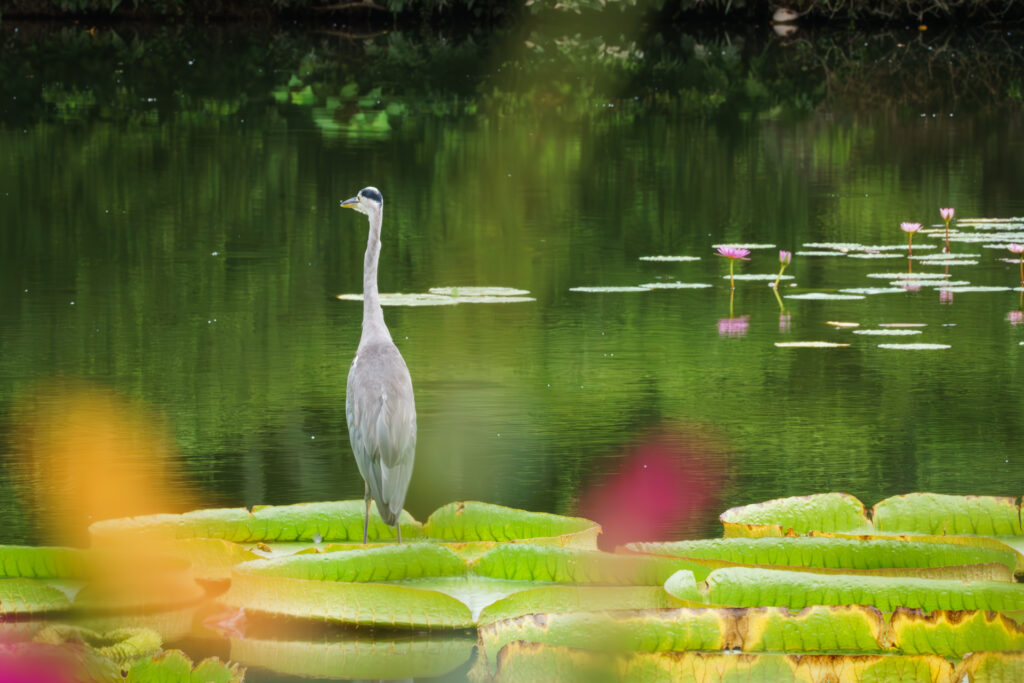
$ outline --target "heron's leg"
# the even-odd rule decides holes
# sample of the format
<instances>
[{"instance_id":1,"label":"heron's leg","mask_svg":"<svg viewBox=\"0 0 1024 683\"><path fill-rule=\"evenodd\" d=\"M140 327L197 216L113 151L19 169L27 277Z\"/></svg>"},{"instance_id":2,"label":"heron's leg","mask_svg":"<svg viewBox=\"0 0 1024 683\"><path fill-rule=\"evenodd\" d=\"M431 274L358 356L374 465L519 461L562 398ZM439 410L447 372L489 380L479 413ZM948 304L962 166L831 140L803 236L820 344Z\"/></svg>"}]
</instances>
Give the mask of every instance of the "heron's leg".
<instances>
[{"instance_id":1,"label":"heron's leg","mask_svg":"<svg viewBox=\"0 0 1024 683\"><path fill-rule=\"evenodd\" d=\"M402 543L401 531L400 527L400 523L396 522L395 529L396 527L397 535L397 541L399 544Z\"/></svg>"},{"instance_id":2,"label":"heron's leg","mask_svg":"<svg viewBox=\"0 0 1024 683\"><path fill-rule=\"evenodd\" d=\"M365 495L364 493L365 503L364 528L363 541L363 545L367 545L368 529L368 524L370 511L371 499L368 484L365 484Z\"/></svg>"}]
</instances>

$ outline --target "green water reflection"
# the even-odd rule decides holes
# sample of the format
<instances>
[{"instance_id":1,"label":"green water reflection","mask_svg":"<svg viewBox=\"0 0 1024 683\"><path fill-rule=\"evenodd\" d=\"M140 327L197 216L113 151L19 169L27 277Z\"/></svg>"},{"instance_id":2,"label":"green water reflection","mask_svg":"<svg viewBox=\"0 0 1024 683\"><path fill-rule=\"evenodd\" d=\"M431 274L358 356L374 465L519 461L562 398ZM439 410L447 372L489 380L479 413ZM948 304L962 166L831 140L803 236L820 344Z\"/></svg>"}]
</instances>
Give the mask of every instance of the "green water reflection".
<instances>
[{"instance_id":1,"label":"green water reflection","mask_svg":"<svg viewBox=\"0 0 1024 683\"><path fill-rule=\"evenodd\" d=\"M204 71L210 101L233 103L212 111L185 97L122 117L135 104L80 116L51 103L30 111L6 101L0 138L0 407L10 417L42 379L84 378L158 409L169 423L191 498L209 506L358 498L364 490L351 456L343 416L345 376L358 339L361 307L334 295L359 291L366 227L362 218L340 211L336 203L369 183L381 188L386 203L381 290L415 292L438 286L504 286L530 290L535 303L387 309L384 315L413 375L419 411L419 449L407 507L418 519L451 500L476 499L530 509L574 514L637 445L656 440L697 463L688 479L702 500L653 531L671 537L718 534L717 515L725 507L781 496L840 489L869 502L910 490L1018 495L1024 488L1019 458L1023 328L1006 319L1019 306L1017 293L960 294L945 304L934 289L849 301L789 301L785 318L766 283L739 281L731 315L726 266L710 245L726 242L767 243L798 252L806 242L901 243L900 220L939 223L938 207L955 206L958 217L1024 215L1021 111L1001 109L882 112L875 116L808 107L803 116L685 116L657 99L587 111L608 90L631 93L637 84L598 76L611 60L640 60L636 52L561 64L556 83L599 83L583 93L561 88L545 94L538 79L495 75L525 70L529 61L478 60L470 47L451 53L446 79L409 83L406 93L443 89L447 104L462 102L456 74L501 84L500 96L485 102L478 79L470 88L481 110L415 111L411 100L354 103L377 128L359 131L335 110L348 106L309 89L317 108L289 95L290 74L314 74L324 63L295 62L246 80L245 55L224 44L226 72ZM48 485L7 420L0 484L0 542L38 542L45 510L28 504L25 490ZM803 289L878 286L866 273L906 269L906 262L796 256L787 271ZM853 338L824 325L827 320L928 323L927 341L953 345L942 353L886 353L875 338ZM979 265L968 269L971 284L1015 285L1016 267L983 248ZM606 294L571 293L570 288L675 281L712 283L714 288ZM850 340L847 350L778 350L774 341ZM776 251L758 249L738 273L777 273ZM405 63L390 53L363 53L392 77ZM683 264L641 261L641 255L701 256ZM720 319L748 317L736 334L720 333ZM85 68L81 88L111 77ZM345 123L338 131L317 123L318 116Z\"/></svg>"}]
</instances>

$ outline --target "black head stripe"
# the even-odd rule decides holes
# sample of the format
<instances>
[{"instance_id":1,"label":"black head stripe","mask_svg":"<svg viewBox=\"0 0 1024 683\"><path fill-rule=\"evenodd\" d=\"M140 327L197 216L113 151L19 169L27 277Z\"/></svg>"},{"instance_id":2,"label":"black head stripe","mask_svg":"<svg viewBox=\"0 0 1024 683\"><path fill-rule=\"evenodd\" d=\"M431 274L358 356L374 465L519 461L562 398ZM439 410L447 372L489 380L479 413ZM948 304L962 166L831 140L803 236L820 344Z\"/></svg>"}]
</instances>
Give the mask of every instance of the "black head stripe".
<instances>
[{"instance_id":1,"label":"black head stripe","mask_svg":"<svg viewBox=\"0 0 1024 683\"><path fill-rule=\"evenodd\" d=\"M358 193L363 197L382 204L382 195L376 188L369 187L362 190Z\"/></svg>"}]
</instances>

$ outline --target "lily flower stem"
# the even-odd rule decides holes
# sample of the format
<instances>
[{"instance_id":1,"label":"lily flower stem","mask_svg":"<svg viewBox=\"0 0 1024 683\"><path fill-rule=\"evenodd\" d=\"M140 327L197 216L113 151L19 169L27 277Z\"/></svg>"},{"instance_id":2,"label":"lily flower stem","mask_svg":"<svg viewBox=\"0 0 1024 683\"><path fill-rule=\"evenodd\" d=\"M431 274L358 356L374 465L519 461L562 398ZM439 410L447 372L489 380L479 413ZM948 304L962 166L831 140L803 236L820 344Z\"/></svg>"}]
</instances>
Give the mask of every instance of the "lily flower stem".
<instances>
[{"instance_id":1,"label":"lily flower stem","mask_svg":"<svg viewBox=\"0 0 1024 683\"><path fill-rule=\"evenodd\" d=\"M912 233L908 233L908 255L912 257L912 245L913 233L911 232Z\"/></svg>"},{"instance_id":2,"label":"lily flower stem","mask_svg":"<svg viewBox=\"0 0 1024 683\"><path fill-rule=\"evenodd\" d=\"M950 222L948 218L945 222L945 253L950 253L949 242L949 226Z\"/></svg>"},{"instance_id":3,"label":"lily flower stem","mask_svg":"<svg viewBox=\"0 0 1024 683\"><path fill-rule=\"evenodd\" d=\"M736 289L735 288L734 281L734 259L729 259L730 269L730 285L732 290Z\"/></svg>"},{"instance_id":4,"label":"lily flower stem","mask_svg":"<svg viewBox=\"0 0 1024 683\"><path fill-rule=\"evenodd\" d=\"M1021 287L1024 288L1024 251L1020 255L1020 275Z\"/></svg>"},{"instance_id":5,"label":"lily flower stem","mask_svg":"<svg viewBox=\"0 0 1024 683\"><path fill-rule=\"evenodd\" d=\"M786 266L783 264L780 269L779 273L773 285L773 289L777 289Z\"/></svg>"}]
</instances>

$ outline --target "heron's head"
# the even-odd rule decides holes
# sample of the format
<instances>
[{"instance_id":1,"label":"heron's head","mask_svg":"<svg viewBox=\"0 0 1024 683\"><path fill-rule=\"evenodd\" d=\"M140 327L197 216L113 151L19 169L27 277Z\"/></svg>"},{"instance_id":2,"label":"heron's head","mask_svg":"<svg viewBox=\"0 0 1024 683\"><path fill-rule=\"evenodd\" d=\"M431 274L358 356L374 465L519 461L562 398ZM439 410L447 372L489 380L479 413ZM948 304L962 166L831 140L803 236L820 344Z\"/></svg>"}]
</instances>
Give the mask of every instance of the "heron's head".
<instances>
[{"instance_id":1,"label":"heron's head","mask_svg":"<svg viewBox=\"0 0 1024 683\"><path fill-rule=\"evenodd\" d=\"M340 202L340 206L347 208L351 208L362 213L369 215L382 209L383 201L380 191L374 187L367 187L359 191L356 196Z\"/></svg>"}]
</instances>

